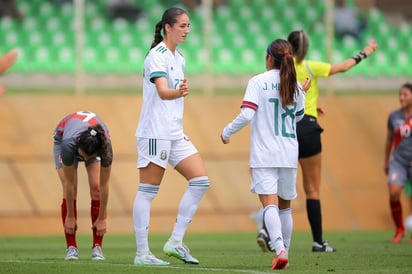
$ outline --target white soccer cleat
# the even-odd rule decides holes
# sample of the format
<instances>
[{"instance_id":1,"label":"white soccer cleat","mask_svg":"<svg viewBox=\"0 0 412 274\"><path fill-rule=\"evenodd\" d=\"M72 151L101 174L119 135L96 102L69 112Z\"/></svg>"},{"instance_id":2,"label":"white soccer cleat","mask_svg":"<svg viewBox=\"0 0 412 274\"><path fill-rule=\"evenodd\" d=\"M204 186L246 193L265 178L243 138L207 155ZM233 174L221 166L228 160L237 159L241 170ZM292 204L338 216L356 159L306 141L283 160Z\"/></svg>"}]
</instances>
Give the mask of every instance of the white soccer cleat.
<instances>
[{"instance_id":1,"label":"white soccer cleat","mask_svg":"<svg viewBox=\"0 0 412 274\"><path fill-rule=\"evenodd\" d=\"M134 260L134 264L137 265L145 265L164 266L169 265L170 263L157 258L149 251L147 252L142 252L144 253L137 252L135 257Z\"/></svg>"},{"instance_id":2,"label":"white soccer cleat","mask_svg":"<svg viewBox=\"0 0 412 274\"><path fill-rule=\"evenodd\" d=\"M74 246L69 246L66 251L65 261L66 260L78 260L79 258L78 253L78 249Z\"/></svg>"},{"instance_id":3,"label":"white soccer cleat","mask_svg":"<svg viewBox=\"0 0 412 274\"><path fill-rule=\"evenodd\" d=\"M185 263L190 264L199 264L198 260L192 256L191 256L189 248L182 243L181 245L172 245L169 240L164 246L163 250L166 255L175 257L176 258L181 260Z\"/></svg>"},{"instance_id":4,"label":"white soccer cleat","mask_svg":"<svg viewBox=\"0 0 412 274\"><path fill-rule=\"evenodd\" d=\"M105 260L105 258L103 254L102 250L100 246L95 246L92 250L91 259L94 260Z\"/></svg>"}]
</instances>

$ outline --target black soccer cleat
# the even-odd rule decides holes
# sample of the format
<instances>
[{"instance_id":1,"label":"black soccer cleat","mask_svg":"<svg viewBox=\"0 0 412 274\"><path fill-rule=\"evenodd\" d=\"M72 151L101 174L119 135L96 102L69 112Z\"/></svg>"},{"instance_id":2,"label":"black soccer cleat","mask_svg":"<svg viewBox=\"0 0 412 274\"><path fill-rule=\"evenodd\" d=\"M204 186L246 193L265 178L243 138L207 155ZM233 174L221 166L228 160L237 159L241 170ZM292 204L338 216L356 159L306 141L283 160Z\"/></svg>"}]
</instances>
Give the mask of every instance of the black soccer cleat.
<instances>
[{"instance_id":1,"label":"black soccer cleat","mask_svg":"<svg viewBox=\"0 0 412 274\"><path fill-rule=\"evenodd\" d=\"M312 252L336 252L336 249L330 246L329 245L327 241L323 241L321 244L316 242L313 242L312 248Z\"/></svg>"},{"instance_id":2,"label":"black soccer cleat","mask_svg":"<svg viewBox=\"0 0 412 274\"><path fill-rule=\"evenodd\" d=\"M262 228L259 232L257 236L257 243L263 252L275 252L274 248L268 235L268 234L265 229Z\"/></svg>"}]
</instances>

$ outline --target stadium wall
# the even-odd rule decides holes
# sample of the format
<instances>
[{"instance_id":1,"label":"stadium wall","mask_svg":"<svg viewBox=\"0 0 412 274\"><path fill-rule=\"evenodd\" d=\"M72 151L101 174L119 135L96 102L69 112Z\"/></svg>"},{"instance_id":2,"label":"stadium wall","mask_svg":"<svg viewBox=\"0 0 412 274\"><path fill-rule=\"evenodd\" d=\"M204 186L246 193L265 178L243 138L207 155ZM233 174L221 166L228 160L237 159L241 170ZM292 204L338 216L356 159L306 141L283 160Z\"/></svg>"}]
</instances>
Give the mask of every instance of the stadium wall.
<instances>
[{"instance_id":1,"label":"stadium wall","mask_svg":"<svg viewBox=\"0 0 412 274\"><path fill-rule=\"evenodd\" d=\"M377 77L369 77L340 75L336 75L326 79L320 79L319 85L322 90L331 90L332 92L338 90L359 90L363 91L376 92L392 90L396 92L401 84L411 80L407 77L385 77L384 75ZM12 73L3 78L0 83L11 89L44 89L48 90L52 89L56 90L63 89L75 90L76 77L71 74L61 74L53 75L41 73L25 74ZM235 75L231 76L227 74L219 75L196 74L194 75L188 75L189 82L191 90L201 90L199 91L229 88L227 89L239 89L239 93L243 93L248 80L251 76L250 74L242 75ZM86 74L83 79L85 86L84 94L91 89L133 89L140 90L142 85L142 79L141 75L133 74Z\"/></svg>"},{"instance_id":2,"label":"stadium wall","mask_svg":"<svg viewBox=\"0 0 412 274\"><path fill-rule=\"evenodd\" d=\"M61 95L7 95L0 98L0 189L0 235L49 234L63 233L60 217L61 187L54 169L52 154L52 133L58 120L69 112L80 110L91 110L102 116L111 130L115 154L111 183L108 216L108 233L133 233L132 208L138 182L138 174L136 168L136 148L134 134L141 103L140 95L89 95L83 96ZM385 176L383 172L383 149L387 114L398 106L397 91L392 94L372 95L322 95L319 103L327 113L319 120L325 131L323 135L324 144L322 182L322 201L324 225L324 230L383 230L392 229ZM191 95L186 98L185 130L202 154L208 169L211 185L189 229L190 232L231 231L254 231L256 227L249 214L259 207L258 199L249 192L249 172L248 168L249 130L246 129L234 136L230 145L221 144L219 136L224 125L238 113L242 95L223 96ZM158 197L153 202L152 210L151 231L158 233L169 233L174 223L179 199L187 183L175 171L168 169ZM78 204L79 212L79 233L88 233L91 227L89 213L90 201L85 171L80 167ZM292 203L296 230L309 230L305 209L305 201L299 172L298 177L298 198Z\"/></svg>"}]
</instances>

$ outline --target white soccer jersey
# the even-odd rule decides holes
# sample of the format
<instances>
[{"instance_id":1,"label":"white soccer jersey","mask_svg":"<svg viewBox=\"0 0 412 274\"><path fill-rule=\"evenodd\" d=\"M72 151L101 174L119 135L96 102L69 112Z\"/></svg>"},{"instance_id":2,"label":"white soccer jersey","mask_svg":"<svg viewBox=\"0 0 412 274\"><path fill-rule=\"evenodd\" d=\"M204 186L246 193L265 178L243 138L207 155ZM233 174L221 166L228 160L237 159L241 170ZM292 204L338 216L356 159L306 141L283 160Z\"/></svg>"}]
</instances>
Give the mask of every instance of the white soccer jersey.
<instances>
[{"instance_id":1,"label":"white soccer jersey","mask_svg":"<svg viewBox=\"0 0 412 274\"><path fill-rule=\"evenodd\" d=\"M298 156L298 145L296 133L296 123L303 118L305 95L299 83L299 91L292 106L282 107L282 100L279 93L279 70L270 70L252 77L249 81L241 107L254 110L250 116L246 114L246 119L251 121L250 168L269 167L282 167L297 168ZM240 114L234 121L226 126L222 134L223 138L228 138L232 134L236 132L247 124L241 121L245 116Z\"/></svg>"},{"instance_id":2,"label":"white soccer jersey","mask_svg":"<svg viewBox=\"0 0 412 274\"><path fill-rule=\"evenodd\" d=\"M161 139L170 140L175 140L183 138L183 123L182 123L184 108L184 97L171 100L165 100L161 99L156 89L154 82L154 78L163 77L167 79L169 88L173 89L177 89L184 79L184 75L185 61L183 56L177 51L173 54L166 46L163 41L150 50L145 60L144 65L143 90L143 102L138 125L136 132L136 137Z\"/></svg>"}]
</instances>

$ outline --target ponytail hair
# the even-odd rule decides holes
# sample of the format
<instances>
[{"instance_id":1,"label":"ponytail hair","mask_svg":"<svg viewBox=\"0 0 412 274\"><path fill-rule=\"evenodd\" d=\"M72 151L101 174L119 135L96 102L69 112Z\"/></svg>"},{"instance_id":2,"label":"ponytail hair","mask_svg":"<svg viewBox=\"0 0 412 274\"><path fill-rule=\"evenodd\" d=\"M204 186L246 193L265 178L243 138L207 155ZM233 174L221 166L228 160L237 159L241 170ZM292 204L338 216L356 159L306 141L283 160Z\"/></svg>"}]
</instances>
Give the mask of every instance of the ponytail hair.
<instances>
[{"instance_id":1,"label":"ponytail hair","mask_svg":"<svg viewBox=\"0 0 412 274\"><path fill-rule=\"evenodd\" d=\"M292 46L293 53L296 59L296 63L299 64L303 61L308 51L309 45L309 40L307 35L305 31L301 30L299 31L294 31L289 34L288 39L287 39Z\"/></svg>"},{"instance_id":2,"label":"ponytail hair","mask_svg":"<svg viewBox=\"0 0 412 274\"><path fill-rule=\"evenodd\" d=\"M297 83L297 79L292 53L292 47L289 42L283 39L276 39L268 46L267 50L267 54L271 56L273 60L272 68L279 69L280 83L279 92L282 99L282 106L285 107L293 104L298 88Z\"/></svg>"},{"instance_id":3,"label":"ponytail hair","mask_svg":"<svg viewBox=\"0 0 412 274\"><path fill-rule=\"evenodd\" d=\"M111 147L108 140L106 133L101 125L99 124L93 126L89 126L87 130L81 133L78 140L78 148L82 150L85 154L90 155L96 154L102 158L102 161L111 163L112 156Z\"/></svg>"},{"instance_id":4,"label":"ponytail hair","mask_svg":"<svg viewBox=\"0 0 412 274\"><path fill-rule=\"evenodd\" d=\"M177 21L177 17L183 14L187 14L188 13L184 10L180 8L174 7L167 9L163 14L161 21L158 22L155 26L155 30L154 39L151 45L150 49L154 48L156 45L163 41L163 37L165 34L165 25L167 24L171 26L173 26Z\"/></svg>"},{"instance_id":5,"label":"ponytail hair","mask_svg":"<svg viewBox=\"0 0 412 274\"><path fill-rule=\"evenodd\" d=\"M162 21L159 21L155 26L155 30L154 39L151 45L150 49L152 49L153 48L163 40L163 35L162 37L161 31L162 31L164 26Z\"/></svg>"}]
</instances>

